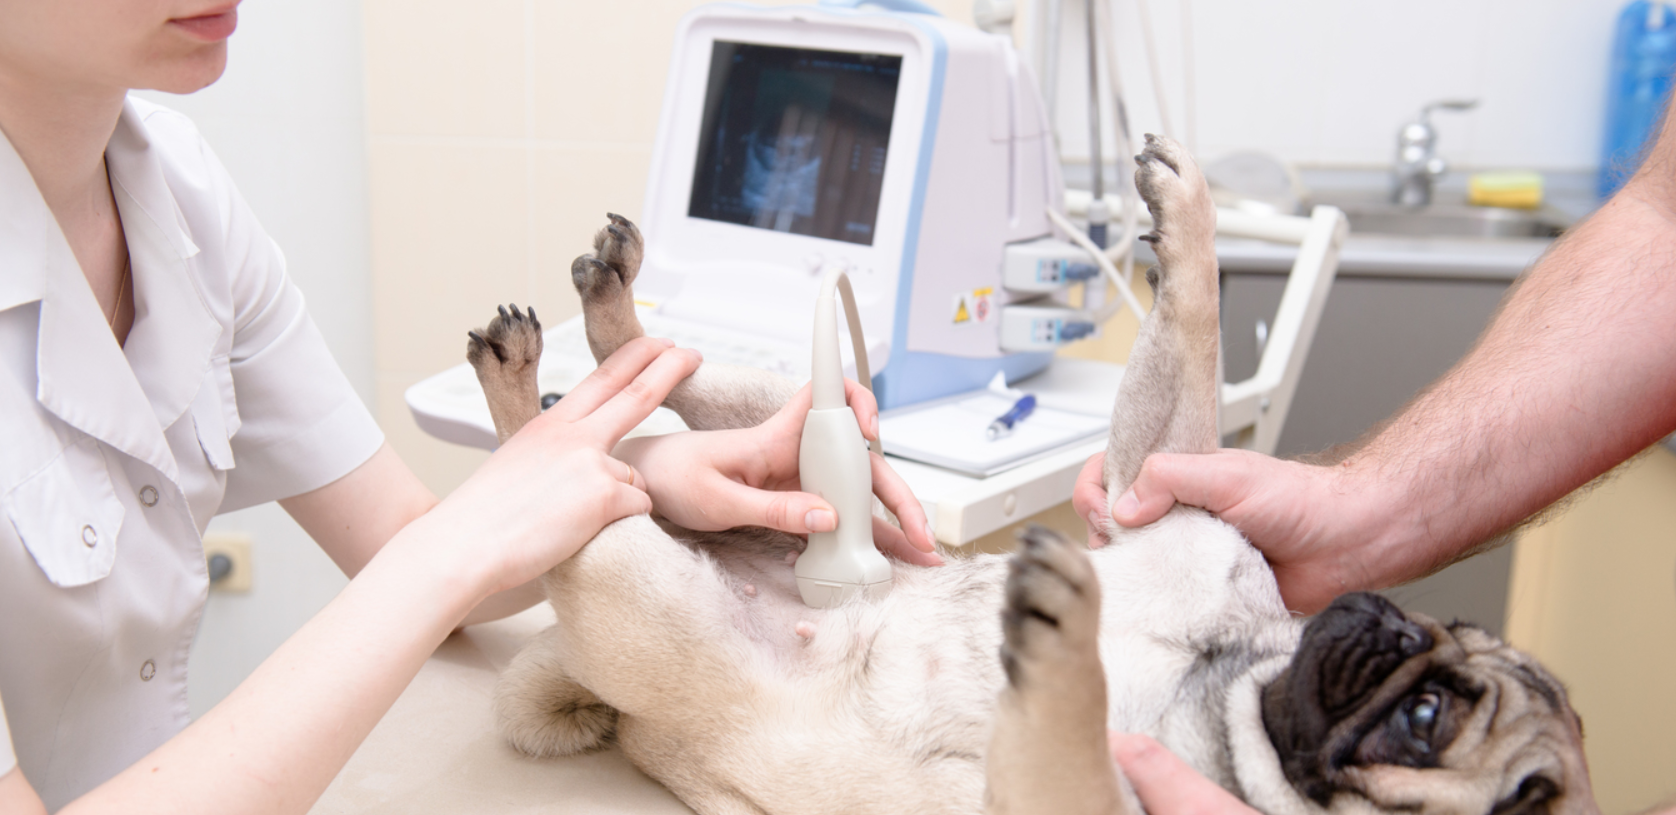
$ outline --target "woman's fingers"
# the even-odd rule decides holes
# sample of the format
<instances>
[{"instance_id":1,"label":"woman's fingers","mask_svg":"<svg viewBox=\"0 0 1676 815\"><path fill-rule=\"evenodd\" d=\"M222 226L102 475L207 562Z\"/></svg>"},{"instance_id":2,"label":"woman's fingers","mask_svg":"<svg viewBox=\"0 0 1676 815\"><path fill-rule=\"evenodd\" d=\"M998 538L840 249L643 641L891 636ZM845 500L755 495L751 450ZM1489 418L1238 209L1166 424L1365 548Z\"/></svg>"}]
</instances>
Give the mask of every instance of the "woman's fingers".
<instances>
[{"instance_id":1,"label":"woman's fingers","mask_svg":"<svg viewBox=\"0 0 1676 815\"><path fill-rule=\"evenodd\" d=\"M696 370L703 360L698 352L688 349L672 348L659 356L643 369L636 377L607 399L581 422L602 435L608 449L659 407L672 389Z\"/></svg>"},{"instance_id":2,"label":"woman's fingers","mask_svg":"<svg viewBox=\"0 0 1676 815\"><path fill-rule=\"evenodd\" d=\"M630 516L651 512L653 508L651 497L644 491L644 482L637 483L619 483L612 488L608 504L606 524ZM634 473L632 477L639 481L638 474Z\"/></svg>"},{"instance_id":3,"label":"woman's fingers","mask_svg":"<svg viewBox=\"0 0 1676 815\"><path fill-rule=\"evenodd\" d=\"M647 337L642 337L624 344L542 416L565 422L576 422L587 416L628 385L665 352L673 347L673 341Z\"/></svg>"},{"instance_id":4,"label":"woman's fingers","mask_svg":"<svg viewBox=\"0 0 1676 815\"><path fill-rule=\"evenodd\" d=\"M832 531L839 524L836 512L829 503L810 493L760 489L725 478L717 478L713 493L702 503L708 506L703 510L702 527L691 527L709 531L715 531L744 526L761 526L795 534Z\"/></svg>"},{"instance_id":5,"label":"woman's fingers","mask_svg":"<svg viewBox=\"0 0 1676 815\"><path fill-rule=\"evenodd\" d=\"M847 402L856 416L864 438L871 441L878 438L878 410L876 398L872 391L854 380L846 378L844 382Z\"/></svg>"},{"instance_id":6,"label":"woman's fingers","mask_svg":"<svg viewBox=\"0 0 1676 815\"><path fill-rule=\"evenodd\" d=\"M915 565L931 567L944 565L944 559L934 551L929 552L918 549L901 530L883 518L872 516L873 535L875 546L883 552L901 561Z\"/></svg>"},{"instance_id":7,"label":"woman's fingers","mask_svg":"<svg viewBox=\"0 0 1676 815\"><path fill-rule=\"evenodd\" d=\"M901 529L912 547L926 553L935 552L935 540L923 507L902 478L891 468L883 457L869 452L872 475L873 492L901 523Z\"/></svg>"}]
</instances>

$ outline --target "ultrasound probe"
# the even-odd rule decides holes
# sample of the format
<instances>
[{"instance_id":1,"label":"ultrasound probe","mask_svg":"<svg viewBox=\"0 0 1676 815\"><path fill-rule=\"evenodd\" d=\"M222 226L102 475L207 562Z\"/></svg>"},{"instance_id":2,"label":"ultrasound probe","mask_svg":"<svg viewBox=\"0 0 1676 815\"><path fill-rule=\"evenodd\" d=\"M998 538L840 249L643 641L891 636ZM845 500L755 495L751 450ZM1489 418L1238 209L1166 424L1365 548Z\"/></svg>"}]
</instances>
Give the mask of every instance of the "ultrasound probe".
<instances>
[{"instance_id":1,"label":"ultrasound probe","mask_svg":"<svg viewBox=\"0 0 1676 815\"><path fill-rule=\"evenodd\" d=\"M835 531L810 533L806 550L797 559L794 572L804 604L817 608L835 607L860 592L870 599L879 599L890 593L892 566L875 547L872 532L872 482L868 446L861 434L855 414L847 404L838 341L835 291L841 293L854 349L858 382L870 387L871 378L851 282L841 270L829 270L823 280L814 318L812 369L812 407L806 419L800 446L800 488L828 501L838 513ZM871 450L882 454L882 444L874 440Z\"/></svg>"}]
</instances>

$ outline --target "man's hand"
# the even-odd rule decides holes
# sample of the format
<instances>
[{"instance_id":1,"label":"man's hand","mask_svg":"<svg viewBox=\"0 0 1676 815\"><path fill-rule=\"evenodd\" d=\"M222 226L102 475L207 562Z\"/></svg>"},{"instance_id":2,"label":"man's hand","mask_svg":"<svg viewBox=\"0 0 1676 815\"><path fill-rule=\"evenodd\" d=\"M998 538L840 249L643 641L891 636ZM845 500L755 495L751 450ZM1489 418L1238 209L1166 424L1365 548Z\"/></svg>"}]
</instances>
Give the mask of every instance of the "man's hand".
<instances>
[{"instance_id":1,"label":"man's hand","mask_svg":"<svg viewBox=\"0 0 1676 815\"><path fill-rule=\"evenodd\" d=\"M688 529L714 531L749 525L762 526L796 534L830 531L838 525L835 510L827 501L799 490L799 450L804 420L811 407L811 392L806 385L773 417L758 427L738 430L690 432L631 439L620 443L613 454L634 466L645 478L656 512ZM901 530L878 518L872 519L874 539L880 549L906 562L928 566L942 565L923 509L901 478L877 455L871 454L874 493L902 524ZM853 381L846 380L846 395L865 439L877 438L877 405L872 393Z\"/></svg>"},{"instance_id":2,"label":"man's hand","mask_svg":"<svg viewBox=\"0 0 1676 815\"><path fill-rule=\"evenodd\" d=\"M1372 491L1357 488L1358 472L1348 464L1326 467L1281 460L1238 448L1202 455L1156 454L1147 458L1134 484L1111 507L1111 520L1124 527L1144 526L1161 518L1178 502L1207 509L1240 530L1268 558L1288 608L1312 614L1346 591L1386 587L1424 572L1427 564L1411 564L1383 557L1377 529L1377 506L1366 498ZM1107 511L1108 495L1101 483L1102 453L1091 458L1077 479L1073 494L1073 507L1089 524L1091 548L1105 544L1099 529Z\"/></svg>"},{"instance_id":3,"label":"man's hand","mask_svg":"<svg viewBox=\"0 0 1676 815\"><path fill-rule=\"evenodd\" d=\"M1258 815L1256 811L1222 788L1202 776L1157 742L1147 736L1113 733L1109 735L1112 755L1130 782L1148 815Z\"/></svg>"}]
</instances>

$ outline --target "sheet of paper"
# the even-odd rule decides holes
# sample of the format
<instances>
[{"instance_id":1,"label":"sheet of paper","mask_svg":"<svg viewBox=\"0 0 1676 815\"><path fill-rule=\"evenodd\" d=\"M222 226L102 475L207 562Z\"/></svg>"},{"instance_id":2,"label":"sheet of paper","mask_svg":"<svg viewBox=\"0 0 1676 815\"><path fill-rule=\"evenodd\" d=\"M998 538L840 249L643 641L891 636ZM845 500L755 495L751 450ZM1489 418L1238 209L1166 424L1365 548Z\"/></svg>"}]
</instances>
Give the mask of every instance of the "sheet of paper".
<instances>
[{"instance_id":1,"label":"sheet of paper","mask_svg":"<svg viewBox=\"0 0 1676 815\"><path fill-rule=\"evenodd\" d=\"M887 453L975 475L989 475L1102 433L1108 428L1109 418L1040 407L1016 425L1012 433L992 441L985 435L988 426L1012 407L1014 398L982 390L921 406L909 407L881 415L880 433Z\"/></svg>"}]
</instances>

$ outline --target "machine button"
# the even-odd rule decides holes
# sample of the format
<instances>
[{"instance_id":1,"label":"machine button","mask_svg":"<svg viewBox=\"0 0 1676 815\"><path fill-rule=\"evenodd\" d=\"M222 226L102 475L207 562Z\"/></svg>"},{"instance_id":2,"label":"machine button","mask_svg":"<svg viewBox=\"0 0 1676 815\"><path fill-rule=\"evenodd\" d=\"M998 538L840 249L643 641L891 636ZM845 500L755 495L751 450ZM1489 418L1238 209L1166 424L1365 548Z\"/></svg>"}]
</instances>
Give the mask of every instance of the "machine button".
<instances>
[{"instance_id":1,"label":"machine button","mask_svg":"<svg viewBox=\"0 0 1676 815\"><path fill-rule=\"evenodd\" d=\"M138 491L138 498L142 505L149 508L155 506L159 499L159 494L155 487L149 485L145 485Z\"/></svg>"},{"instance_id":2,"label":"machine button","mask_svg":"<svg viewBox=\"0 0 1676 815\"><path fill-rule=\"evenodd\" d=\"M81 532L82 540L87 547L92 548L98 545L98 534L94 527L90 525L83 525Z\"/></svg>"}]
</instances>

